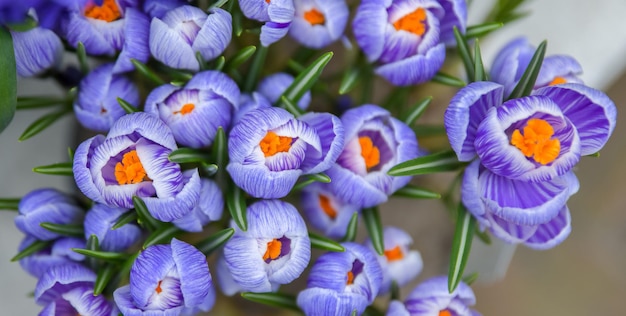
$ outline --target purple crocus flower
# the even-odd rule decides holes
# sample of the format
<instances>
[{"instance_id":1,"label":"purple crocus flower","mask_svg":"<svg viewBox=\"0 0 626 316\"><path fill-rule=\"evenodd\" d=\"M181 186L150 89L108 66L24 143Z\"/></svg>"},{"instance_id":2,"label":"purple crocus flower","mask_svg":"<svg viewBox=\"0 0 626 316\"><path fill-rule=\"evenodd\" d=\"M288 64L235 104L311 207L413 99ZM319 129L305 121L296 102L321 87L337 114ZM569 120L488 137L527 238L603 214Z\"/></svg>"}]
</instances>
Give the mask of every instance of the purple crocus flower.
<instances>
[{"instance_id":1,"label":"purple crocus flower","mask_svg":"<svg viewBox=\"0 0 626 316\"><path fill-rule=\"evenodd\" d=\"M129 211L128 209L116 207L112 207L102 204L96 204L87 212L84 223L85 239L88 239L91 235L95 235L98 239L100 247L105 251L117 252L118 251L123 251L138 241L141 236L141 230L137 225L130 223L114 230L112 228L119 217Z\"/></svg>"},{"instance_id":2,"label":"purple crocus flower","mask_svg":"<svg viewBox=\"0 0 626 316\"><path fill-rule=\"evenodd\" d=\"M387 174L388 170L397 164L417 157L419 151L416 137L414 133L407 125L391 116L389 112L376 105L364 105L347 111L342 115L341 120L345 127L345 145L335 165L326 172L331 179L330 186L336 197L345 202L360 207L371 207L387 201L388 196L404 186L410 181L410 177L392 177Z\"/></svg>"},{"instance_id":3,"label":"purple crocus flower","mask_svg":"<svg viewBox=\"0 0 626 316\"><path fill-rule=\"evenodd\" d=\"M200 54L204 60L212 60L221 54L230 42L232 34L232 18L229 12L219 8L211 8L208 14L196 7L185 5L176 8L166 13L163 18L153 18L150 25L150 38L149 45L151 54L159 61L172 68L183 69L198 71L200 67L196 54Z\"/></svg>"},{"instance_id":4,"label":"purple crocus flower","mask_svg":"<svg viewBox=\"0 0 626 316\"><path fill-rule=\"evenodd\" d=\"M85 257L81 254L74 252L71 248L85 248L86 242L83 238L63 237L54 241L52 245L38 252L24 258L19 261L21 267L31 275L37 278L41 278L45 272L49 270L54 266L66 265L83 261ZM23 250L37 240L34 237L26 236L19 246L18 250L21 251Z\"/></svg>"},{"instance_id":5,"label":"purple crocus flower","mask_svg":"<svg viewBox=\"0 0 626 316\"><path fill-rule=\"evenodd\" d=\"M57 233L52 232L40 226L41 223L46 222L56 224L78 224L82 223L84 216L84 212L82 208L78 206L74 198L55 189L49 188L34 190L24 196L18 205L19 215L15 217L15 225L22 232L39 240L52 240L62 236Z\"/></svg>"},{"instance_id":6,"label":"purple crocus flower","mask_svg":"<svg viewBox=\"0 0 626 316\"><path fill-rule=\"evenodd\" d=\"M157 17L155 18L161 19L170 11L175 9L181 6L189 4L188 2L183 0L146 0L144 2L143 9L148 15L151 19Z\"/></svg>"},{"instance_id":7,"label":"purple crocus flower","mask_svg":"<svg viewBox=\"0 0 626 316\"><path fill-rule=\"evenodd\" d=\"M278 200L262 200L251 205L247 209L248 231L241 231L234 222L230 225L236 230L234 235L226 244L224 248L224 258L234 281L245 291L260 292L268 292L277 290L278 286L289 283L299 277L309 263L311 252L310 241L305 223L295 207L288 203Z\"/></svg>"},{"instance_id":8,"label":"purple crocus flower","mask_svg":"<svg viewBox=\"0 0 626 316\"><path fill-rule=\"evenodd\" d=\"M201 182L199 202L192 212L172 222L179 228L191 232L200 232L203 230L203 226L209 223L209 222L219 220L222 215L224 204L222 192L217 183L211 180L202 178Z\"/></svg>"},{"instance_id":9,"label":"purple crocus flower","mask_svg":"<svg viewBox=\"0 0 626 316\"><path fill-rule=\"evenodd\" d=\"M102 295L94 295L93 290L93 286L78 286L63 293L55 300L46 305L43 310L39 313L39 316L72 316L77 315L110 316L116 316L120 313L116 306Z\"/></svg>"},{"instance_id":10,"label":"purple crocus flower","mask_svg":"<svg viewBox=\"0 0 626 316\"><path fill-rule=\"evenodd\" d=\"M234 114L232 121L233 125L238 123L241 118L250 111L260 108L268 108L272 106L270 102L266 97L256 91L251 94L242 93L240 96L238 110Z\"/></svg>"},{"instance_id":11,"label":"purple crocus flower","mask_svg":"<svg viewBox=\"0 0 626 316\"><path fill-rule=\"evenodd\" d=\"M171 129L176 141L183 145L195 148L199 148L211 145L219 127L229 130L232 114L237 108L240 92L235 82L223 73L216 71L205 71L196 74L184 87L167 84L154 89L146 99L145 111L161 118Z\"/></svg>"},{"instance_id":12,"label":"purple crocus flower","mask_svg":"<svg viewBox=\"0 0 626 316\"><path fill-rule=\"evenodd\" d=\"M264 46L268 46L284 37L288 31L295 14L294 0L239 0L239 5L243 13L247 18L266 23L261 28L260 42Z\"/></svg>"},{"instance_id":13,"label":"purple crocus flower","mask_svg":"<svg viewBox=\"0 0 626 316\"><path fill-rule=\"evenodd\" d=\"M384 240L384 254L376 256L383 272L383 279L379 295L386 294L391 288L392 281L394 281L401 287L407 284L417 277L423 268L423 262L420 253L414 250L410 250L410 246L413 242L411 236L401 229L394 227L386 227L383 232ZM372 252L376 252L372 243L368 238L365 244Z\"/></svg>"},{"instance_id":14,"label":"purple crocus flower","mask_svg":"<svg viewBox=\"0 0 626 316\"><path fill-rule=\"evenodd\" d=\"M293 187L300 175L317 173L325 171L334 163L343 146L343 126L338 118L328 113L309 113L296 119L292 114L281 108L273 107L257 109L247 113L233 128L230 134L228 147L230 159L227 169L233 180L236 184L252 196L262 198L280 198L286 196Z\"/></svg>"},{"instance_id":15,"label":"purple crocus flower","mask_svg":"<svg viewBox=\"0 0 626 316\"><path fill-rule=\"evenodd\" d=\"M349 14L348 6L344 0L294 0L295 10L295 15L289 31L290 36L294 38L304 46L317 49L322 48L337 40L343 35L347 22Z\"/></svg>"},{"instance_id":16,"label":"purple crocus flower","mask_svg":"<svg viewBox=\"0 0 626 316\"><path fill-rule=\"evenodd\" d=\"M289 86L293 83L294 77L289 74L285 73L276 73L262 79L257 87L257 91L265 97L272 103L276 103ZM297 103L298 107L304 110L307 109L311 101L311 94L308 90Z\"/></svg>"},{"instance_id":17,"label":"purple crocus flower","mask_svg":"<svg viewBox=\"0 0 626 316\"><path fill-rule=\"evenodd\" d=\"M457 26L462 33L465 29L467 17L465 0L363 0L359 6L353 24L353 29L357 42L367 57L369 61L378 63L375 72L395 85L404 86L416 84L430 80L443 64L445 57L445 43L450 42L453 37L453 27Z\"/></svg>"},{"instance_id":18,"label":"purple crocus flower","mask_svg":"<svg viewBox=\"0 0 626 316\"><path fill-rule=\"evenodd\" d=\"M495 82L504 85L504 95L507 96L511 93L526 69L536 49L525 37L519 37L509 42L505 47L500 50L495 59L490 72L490 79ZM535 84L534 89L538 89L547 86L566 83L583 83L579 76L582 72L582 67L573 57L565 55L551 55L544 58L540 71Z\"/></svg>"},{"instance_id":19,"label":"purple crocus flower","mask_svg":"<svg viewBox=\"0 0 626 316\"><path fill-rule=\"evenodd\" d=\"M13 39L14 50L18 75L25 77L30 77L39 74L45 70L59 65L61 61L63 50L63 44L57 35L51 30L40 27L36 27L25 32L11 31L11 35Z\"/></svg>"},{"instance_id":20,"label":"purple crocus flower","mask_svg":"<svg viewBox=\"0 0 626 316\"><path fill-rule=\"evenodd\" d=\"M117 59L113 70L116 74L134 69L130 59L135 59L145 63L148 59L150 51L148 47L149 25L149 18L138 9L139 0L103 0L101 4L96 3L92 0L82 1L73 6L62 26L63 32L69 44L75 48L80 41L84 44L86 52L91 55L107 55L112 56L117 52L121 52Z\"/></svg>"},{"instance_id":21,"label":"purple crocus flower","mask_svg":"<svg viewBox=\"0 0 626 316\"><path fill-rule=\"evenodd\" d=\"M139 254L130 271L130 284L119 288L113 294L115 302L123 314L127 316L146 315L186 315L201 311L207 311L211 309L215 299L215 292L205 255L192 246L174 238L169 245L156 245L149 247Z\"/></svg>"},{"instance_id":22,"label":"purple crocus flower","mask_svg":"<svg viewBox=\"0 0 626 316\"><path fill-rule=\"evenodd\" d=\"M96 277L95 273L83 265L76 263L54 266L44 273L42 277L38 281L35 288L34 297L37 304L42 305L46 305L58 300L63 294L80 287L93 287Z\"/></svg>"},{"instance_id":23,"label":"purple crocus flower","mask_svg":"<svg viewBox=\"0 0 626 316\"><path fill-rule=\"evenodd\" d=\"M441 276L428 279L416 287L407 298L404 303L397 301L392 301L387 312L386 316L429 316L433 315L446 316L480 316L481 314L469 308L475 304L476 299L472 290L468 285L462 282L457 287L453 293L448 292L447 277Z\"/></svg>"},{"instance_id":24,"label":"purple crocus flower","mask_svg":"<svg viewBox=\"0 0 626 316\"><path fill-rule=\"evenodd\" d=\"M97 135L85 141L77 148L74 158L73 170L76 184L85 195L96 202L116 207L133 208L132 196L138 196L142 198L152 216L159 220L169 222L182 217L191 212L198 202L200 186L200 181L197 169L182 171L180 165L169 161L167 156L177 148L172 132L160 119L148 113L138 112L123 116L113 125L107 136Z\"/></svg>"},{"instance_id":25,"label":"purple crocus flower","mask_svg":"<svg viewBox=\"0 0 626 316\"><path fill-rule=\"evenodd\" d=\"M338 199L327 184L316 182L305 187L302 191L301 200L302 209L311 226L321 231L326 235L332 238L338 239L344 237L346 233L348 225L352 217L355 212L360 213L360 208L351 204L347 204Z\"/></svg>"},{"instance_id":26,"label":"purple crocus flower","mask_svg":"<svg viewBox=\"0 0 626 316\"><path fill-rule=\"evenodd\" d=\"M306 289L298 294L297 303L307 316L312 315L351 315L355 309L358 315L362 314L367 306L373 302L377 295L383 278L381 268L373 253L364 246L354 243L343 243L346 252L330 252L320 256L311 269Z\"/></svg>"},{"instance_id":27,"label":"purple crocus flower","mask_svg":"<svg viewBox=\"0 0 626 316\"><path fill-rule=\"evenodd\" d=\"M123 75L114 73L114 64L109 63L98 67L81 80L78 95L73 106L77 118L81 125L89 129L100 132L107 132L116 120L127 113L118 103L117 98L121 98L133 105L137 106L140 101L139 92L135 84Z\"/></svg>"}]
</instances>

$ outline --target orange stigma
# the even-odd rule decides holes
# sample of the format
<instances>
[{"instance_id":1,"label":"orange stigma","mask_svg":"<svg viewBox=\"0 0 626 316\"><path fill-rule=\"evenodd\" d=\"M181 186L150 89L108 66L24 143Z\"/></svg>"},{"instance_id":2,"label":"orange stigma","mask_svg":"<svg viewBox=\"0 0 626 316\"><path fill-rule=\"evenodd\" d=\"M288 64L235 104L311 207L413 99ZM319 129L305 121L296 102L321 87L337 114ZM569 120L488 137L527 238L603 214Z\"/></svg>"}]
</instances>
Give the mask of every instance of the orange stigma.
<instances>
[{"instance_id":1,"label":"orange stigma","mask_svg":"<svg viewBox=\"0 0 626 316\"><path fill-rule=\"evenodd\" d=\"M156 288L155 287L155 292L158 294L160 294L162 291L161 285L162 281L163 280L159 281Z\"/></svg>"},{"instance_id":2,"label":"orange stigma","mask_svg":"<svg viewBox=\"0 0 626 316\"><path fill-rule=\"evenodd\" d=\"M443 310L439 312L438 316L452 316L451 312L447 310Z\"/></svg>"},{"instance_id":3,"label":"orange stigma","mask_svg":"<svg viewBox=\"0 0 626 316\"><path fill-rule=\"evenodd\" d=\"M534 118L529 120L523 130L523 135L518 128L514 131L511 137L511 144L517 148L527 157L532 157L539 164L545 165L554 161L558 156L560 152L560 140L551 138L554 134L554 129L548 122L542 119L536 119Z\"/></svg>"},{"instance_id":4,"label":"orange stigma","mask_svg":"<svg viewBox=\"0 0 626 316\"><path fill-rule=\"evenodd\" d=\"M396 30L403 30L412 33L416 35L421 36L426 32L426 19L427 21L426 11L422 8L418 8L418 9L409 14L406 15L399 19L395 22L393 24Z\"/></svg>"},{"instance_id":5,"label":"orange stigma","mask_svg":"<svg viewBox=\"0 0 626 316\"><path fill-rule=\"evenodd\" d=\"M348 271L347 274L347 280L346 285L352 285L354 281L354 275L352 271Z\"/></svg>"},{"instance_id":6,"label":"orange stigma","mask_svg":"<svg viewBox=\"0 0 626 316\"><path fill-rule=\"evenodd\" d=\"M558 76L556 77L547 85L552 86L567 83L567 80L565 78Z\"/></svg>"},{"instance_id":7,"label":"orange stigma","mask_svg":"<svg viewBox=\"0 0 626 316\"><path fill-rule=\"evenodd\" d=\"M129 184L133 184L141 182L145 180L147 175L145 170L142 165L137 154L136 150L132 150L132 151L125 153L121 162L118 162L115 167L115 177L119 185Z\"/></svg>"},{"instance_id":8,"label":"orange stigma","mask_svg":"<svg viewBox=\"0 0 626 316\"><path fill-rule=\"evenodd\" d=\"M185 115L190 113L195 109L195 105L192 103L186 103L188 104L184 104L180 110L172 113L177 114Z\"/></svg>"},{"instance_id":9,"label":"orange stigma","mask_svg":"<svg viewBox=\"0 0 626 316\"><path fill-rule=\"evenodd\" d=\"M327 215L332 219L334 220L336 218L337 214L336 210L332 207L331 203L329 198L323 195L319 195L319 198L320 206L326 215Z\"/></svg>"},{"instance_id":10,"label":"orange stigma","mask_svg":"<svg viewBox=\"0 0 626 316\"><path fill-rule=\"evenodd\" d=\"M267 248L263 256L263 260L265 261L270 260L274 260L278 258L280 256L281 252L282 245L281 241L277 240L278 239L274 239L267 243Z\"/></svg>"},{"instance_id":11,"label":"orange stigma","mask_svg":"<svg viewBox=\"0 0 626 316\"><path fill-rule=\"evenodd\" d=\"M265 158L266 157L272 156L279 152L287 152L291 148L292 138L290 137L279 136L275 133L271 131L266 134L266 136L260 141L259 145L264 154Z\"/></svg>"},{"instance_id":12,"label":"orange stigma","mask_svg":"<svg viewBox=\"0 0 626 316\"><path fill-rule=\"evenodd\" d=\"M361 147L361 155L365 161L366 167L368 170L372 168L377 166L380 162L380 152L378 148L374 145L370 137L366 136L361 136L363 137L359 137L359 143Z\"/></svg>"},{"instance_id":13,"label":"orange stigma","mask_svg":"<svg viewBox=\"0 0 626 316\"><path fill-rule=\"evenodd\" d=\"M121 18L121 12L115 0L104 0L101 6L98 6L92 3L88 5L85 11L84 16L91 18L101 20L108 22L112 22L117 20Z\"/></svg>"},{"instance_id":14,"label":"orange stigma","mask_svg":"<svg viewBox=\"0 0 626 316\"><path fill-rule=\"evenodd\" d=\"M325 22L325 16L319 11L314 8L310 10L305 12L304 15L304 19L312 25L323 25Z\"/></svg>"},{"instance_id":15,"label":"orange stigma","mask_svg":"<svg viewBox=\"0 0 626 316\"><path fill-rule=\"evenodd\" d=\"M393 261L400 260L404 258L404 256L400 247L401 246L397 246L392 249L383 251L385 256L386 256L388 262L389 261Z\"/></svg>"}]
</instances>

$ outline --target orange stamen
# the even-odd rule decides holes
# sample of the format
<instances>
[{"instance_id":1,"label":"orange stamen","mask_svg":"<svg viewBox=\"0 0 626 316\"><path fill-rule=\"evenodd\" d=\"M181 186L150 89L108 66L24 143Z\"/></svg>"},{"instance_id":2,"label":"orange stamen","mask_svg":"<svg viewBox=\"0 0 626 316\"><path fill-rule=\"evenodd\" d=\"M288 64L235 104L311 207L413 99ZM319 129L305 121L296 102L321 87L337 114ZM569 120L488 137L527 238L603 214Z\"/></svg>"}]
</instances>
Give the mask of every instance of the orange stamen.
<instances>
[{"instance_id":1,"label":"orange stamen","mask_svg":"<svg viewBox=\"0 0 626 316\"><path fill-rule=\"evenodd\" d=\"M112 22L117 20L121 18L121 12L115 0L104 0L101 6L98 6L92 3L88 5L85 11L85 16L91 18L101 20L108 22Z\"/></svg>"},{"instance_id":2,"label":"orange stamen","mask_svg":"<svg viewBox=\"0 0 626 316\"><path fill-rule=\"evenodd\" d=\"M560 140L551 138L554 134L554 129L547 121L540 119L530 119L527 123L523 130L523 135L519 130L515 130L511 137L511 144L517 148L527 157L532 157L538 163L544 165L550 163L556 159L560 152Z\"/></svg>"},{"instance_id":3,"label":"orange stamen","mask_svg":"<svg viewBox=\"0 0 626 316\"><path fill-rule=\"evenodd\" d=\"M177 114L185 115L190 113L195 109L195 105L191 103L186 103L188 104L184 104L180 110L172 113Z\"/></svg>"},{"instance_id":4,"label":"orange stamen","mask_svg":"<svg viewBox=\"0 0 626 316\"><path fill-rule=\"evenodd\" d=\"M451 312L447 310L443 310L439 312L438 316L452 316Z\"/></svg>"},{"instance_id":5,"label":"orange stamen","mask_svg":"<svg viewBox=\"0 0 626 316\"><path fill-rule=\"evenodd\" d=\"M336 218L337 214L336 210L332 207L331 203L329 198L323 195L319 195L319 198L320 206L326 215L327 215L332 219L334 220Z\"/></svg>"},{"instance_id":6,"label":"orange stamen","mask_svg":"<svg viewBox=\"0 0 626 316\"><path fill-rule=\"evenodd\" d=\"M275 239L273 239L273 240L267 243L267 247L266 251L263 256L263 260L267 261L268 259L270 260L274 260L278 258L281 252L282 244L279 240Z\"/></svg>"},{"instance_id":7,"label":"orange stamen","mask_svg":"<svg viewBox=\"0 0 626 316\"><path fill-rule=\"evenodd\" d=\"M122 161L117 163L115 167L115 177L120 185L128 184L132 184L141 182L145 180L147 175L145 170L142 165L135 149L123 155Z\"/></svg>"},{"instance_id":8,"label":"orange stamen","mask_svg":"<svg viewBox=\"0 0 626 316\"><path fill-rule=\"evenodd\" d=\"M416 35L421 36L426 32L426 18L427 20L426 11L422 8L418 8L418 9L409 14L406 15L399 19L395 22L393 24L396 30L402 30L413 33Z\"/></svg>"},{"instance_id":9,"label":"orange stamen","mask_svg":"<svg viewBox=\"0 0 626 316\"><path fill-rule=\"evenodd\" d=\"M325 23L325 16L319 11L314 8L310 10L305 12L304 15L304 19L312 25L321 25Z\"/></svg>"},{"instance_id":10,"label":"orange stamen","mask_svg":"<svg viewBox=\"0 0 626 316\"><path fill-rule=\"evenodd\" d=\"M348 271L347 274L347 280L346 285L352 285L354 280L354 275L352 271Z\"/></svg>"},{"instance_id":11,"label":"orange stamen","mask_svg":"<svg viewBox=\"0 0 626 316\"><path fill-rule=\"evenodd\" d=\"M292 138L290 137L278 136L276 133L269 131L263 139L259 144L260 147L263 152L265 157L272 156L279 152L287 152L291 148Z\"/></svg>"},{"instance_id":12,"label":"orange stamen","mask_svg":"<svg viewBox=\"0 0 626 316\"><path fill-rule=\"evenodd\" d=\"M400 247L401 246L397 246L392 249L384 251L384 255L385 255L388 261L394 261L403 259L404 256Z\"/></svg>"},{"instance_id":13,"label":"orange stamen","mask_svg":"<svg viewBox=\"0 0 626 316\"><path fill-rule=\"evenodd\" d=\"M361 136L363 137L359 137L359 143L361 147L361 155L365 161L366 167L368 170L376 166L380 163L380 152L378 148L374 145L370 137L366 136Z\"/></svg>"},{"instance_id":14,"label":"orange stamen","mask_svg":"<svg viewBox=\"0 0 626 316\"><path fill-rule=\"evenodd\" d=\"M159 294L163 291L162 290L161 285L162 281L163 280L159 281L156 288L155 289L156 293Z\"/></svg>"},{"instance_id":15,"label":"orange stamen","mask_svg":"<svg viewBox=\"0 0 626 316\"><path fill-rule=\"evenodd\" d=\"M552 86L554 86L555 85L567 83L567 80L565 78L558 76L557 76L547 85Z\"/></svg>"}]
</instances>

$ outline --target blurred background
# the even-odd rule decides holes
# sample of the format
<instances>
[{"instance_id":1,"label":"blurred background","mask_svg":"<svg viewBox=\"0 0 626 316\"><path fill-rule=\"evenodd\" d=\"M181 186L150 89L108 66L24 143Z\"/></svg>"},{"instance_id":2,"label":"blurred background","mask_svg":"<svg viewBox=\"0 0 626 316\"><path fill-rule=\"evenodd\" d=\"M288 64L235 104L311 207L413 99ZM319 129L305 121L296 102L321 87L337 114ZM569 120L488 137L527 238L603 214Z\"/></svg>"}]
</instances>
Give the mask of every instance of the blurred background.
<instances>
[{"instance_id":1,"label":"blurred background","mask_svg":"<svg viewBox=\"0 0 626 316\"><path fill-rule=\"evenodd\" d=\"M626 0L530 0L524 7L531 15L507 25L481 42L485 64L490 65L501 46L516 36L525 35L536 45L548 39L548 54L570 54L580 62L584 70L582 78L589 86L606 91L618 107L618 122L612 138L597 158L583 158L576 169L582 188L568 203L572 216L572 233L564 243L548 251L535 251L522 247L514 247L496 242L489 248L476 239L467 272L479 271L479 280L473 285L478 301L476 308L484 315L526 316L531 315L566 315L575 316L624 314L626 291L626 211L626 167L621 156L626 153L626 123L621 112L626 101ZM70 116L56 123L44 133L22 143L16 141L24 129L42 114L35 111L17 112L14 122L0 136L0 197L19 197L36 188L55 187L69 192L74 189L72 179L34 174L33 167L67 160L67 148L73 144L77 123ZM426 278L446 272L453 227L449 215L438 201L419 201L395 199L382 207L383 224L400 226L411 233L425 263L425 268L417 281L401 290L404 298L413 286ZM40 311L31 298L36 281L20 269L19 264L9 262L23 236L13 225L14 212L0 212L0 304L3 315L35 315ZM240 315L276 314L277 310L260 308L255 304L242 304L244 299L222 300L210 315L231 315L233 306L244 307ZM60 93L54 84L33 80L20 80L18 95L55 95ZM470 1L470 25L481 21L496 0ZM441 114L449 99L436 94L435 104L441 111L430 111L429 116L441 122ZM417 184L427 185L431 183L433 189L446 187L436 177L416 179Z\"/></svg>"}]
</instances>

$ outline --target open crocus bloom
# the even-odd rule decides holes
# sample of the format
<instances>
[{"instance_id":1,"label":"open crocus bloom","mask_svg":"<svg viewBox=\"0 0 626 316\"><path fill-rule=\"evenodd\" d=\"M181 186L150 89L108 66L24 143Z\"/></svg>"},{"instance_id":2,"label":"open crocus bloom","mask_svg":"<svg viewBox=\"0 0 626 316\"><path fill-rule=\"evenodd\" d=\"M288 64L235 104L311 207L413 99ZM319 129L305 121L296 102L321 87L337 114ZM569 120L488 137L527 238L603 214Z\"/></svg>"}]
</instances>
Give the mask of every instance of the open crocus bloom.
<instances>
[{"instance_id":1,"label":"open crocus bloom","mask_svg":"<svg viewBox=\"0 0 626 316\"><path fill-rule=\"evenodd\" d=\"M295 16L289 31L289 35L305 46L312 48L322 48L339 39L343 34L348 19L349 13L348 7L345 0L294 0Z\"/></svg>"},{"instance_id":2,"label":"open crocus bloom","mask_svg":"<svg viewBox=\"0 0 626 316\"><path fill-rule=\"evenodd\" d=\"M338 239L344 237L346 233L348 225L354 213L360 213L360 208L356 206L349 204L343 202L336 197L332 191L329 185L317 182L306 186L302 191L301 200L302 209L311 226L321 231L326 235L332 238Z\"/></svg>"}]
</instances>

